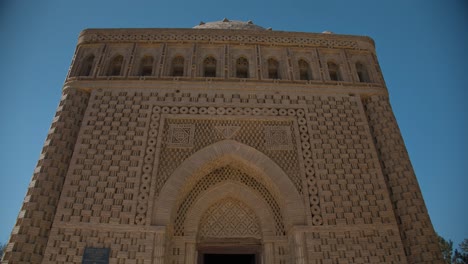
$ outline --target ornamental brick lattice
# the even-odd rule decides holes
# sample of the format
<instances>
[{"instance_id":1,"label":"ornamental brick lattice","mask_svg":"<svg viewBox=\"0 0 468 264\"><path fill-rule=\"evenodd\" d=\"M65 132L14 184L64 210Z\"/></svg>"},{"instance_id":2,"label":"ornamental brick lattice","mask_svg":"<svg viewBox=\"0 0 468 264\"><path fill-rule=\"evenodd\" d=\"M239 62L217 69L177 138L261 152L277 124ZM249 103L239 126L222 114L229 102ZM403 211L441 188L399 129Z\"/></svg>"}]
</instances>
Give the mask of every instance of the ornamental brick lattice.
<instances>
[{"instance_id":1,"label":"ornamental brick lattice","mask_svg":"<svg viewBox=\"0 0 468 264\"><path fill-rule=\"evenodd\" d=\"M388 92L381 73L372 39L360 36L272 31L248 22L224 20L202 24L192 29L89 29L82 32L63 90L63 95L5 253L2 263L86 263L97 259L120 264L209 263L205 254L248 254L256 263L275 264L398 263L442 263L440 250L413 170L389 102ZM92 255L93 251L105 253L105 258Z\"/></svg>"}]
</instances>

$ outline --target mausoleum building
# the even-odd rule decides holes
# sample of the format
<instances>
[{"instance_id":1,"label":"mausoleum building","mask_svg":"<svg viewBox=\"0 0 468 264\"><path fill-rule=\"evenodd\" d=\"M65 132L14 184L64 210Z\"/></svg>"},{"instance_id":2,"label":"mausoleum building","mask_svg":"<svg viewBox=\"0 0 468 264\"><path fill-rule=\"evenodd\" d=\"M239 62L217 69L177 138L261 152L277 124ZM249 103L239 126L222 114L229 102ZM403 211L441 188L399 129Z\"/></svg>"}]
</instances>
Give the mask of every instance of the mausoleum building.
<instances>
[{"instance_id":1,"label":"mausoleum building","mask_svg":"<svg viewBox=\"0 0 468 264\"><path fill-rule=\"evenodd\" d=\"M264 28L252 23L226 20L202 24L190 29L87 29L81 32L71 66L63 88L63 94L8 245L2 263L208 264L212 263L317 264L366 263L442 263L438 242L396 121L390 105L388 92L379 65L373 40L368 37L321 33L284 32Z\"/></svg>"}]
</instances>

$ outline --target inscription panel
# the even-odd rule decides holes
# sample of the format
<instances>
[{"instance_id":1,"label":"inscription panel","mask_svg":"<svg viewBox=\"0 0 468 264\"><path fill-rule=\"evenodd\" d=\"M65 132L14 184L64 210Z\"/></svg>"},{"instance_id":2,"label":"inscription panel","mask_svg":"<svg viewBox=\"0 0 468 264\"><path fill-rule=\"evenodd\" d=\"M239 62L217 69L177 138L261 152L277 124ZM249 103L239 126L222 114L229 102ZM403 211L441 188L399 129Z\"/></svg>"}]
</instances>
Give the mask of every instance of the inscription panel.
<instances>
[{"instance_id":1,"label":"inscription panel","mask_svg":"<svg viewBox=\"0 0 468 264\"><path fill-rule=\"evenodd\" d=\"M107 264L109 263L110 249L108 248L85 248L83 256L82 264Z\"/></svg>"}]
</instances>

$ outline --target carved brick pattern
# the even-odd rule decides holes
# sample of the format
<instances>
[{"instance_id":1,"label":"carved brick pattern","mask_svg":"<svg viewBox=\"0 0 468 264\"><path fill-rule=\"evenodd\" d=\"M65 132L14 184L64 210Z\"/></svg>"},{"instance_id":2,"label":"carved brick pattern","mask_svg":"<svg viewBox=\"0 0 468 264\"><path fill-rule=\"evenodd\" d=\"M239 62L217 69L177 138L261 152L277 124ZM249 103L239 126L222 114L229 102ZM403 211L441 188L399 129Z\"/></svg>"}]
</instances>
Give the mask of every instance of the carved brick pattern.
<instances>
[{"instance_id":1,"label":"carved brick pattern","mask_svg":"<svg viewBox=\"0 0 468 264\"><path fill-rule=\"evenodd\" d=\"M338 225L384 223L390 223L393 217L391 207L386 194L386 189L379 173L378 163L371 139L366 128L366 124L360 109L358 98L354 97L331 97L321 96L314 99L309 105L309 112L307 116L310 121L312 158L314 162L315 175L308 178L309 183L316 181L320 195L321 214L325 225Z\"/></svg>"},{"instance_id":2,"label":"carved brick pattern","mask_svg":"<svg viewBox=\"0 0 468 264\"><path fill-rule=\"evenodd\" d=\"M307 126L308 122L303 109L299 109L295 112L297 116L297 123L299 127L299 131L300 135L304 169L307 187L307 191L309 200L308 203L310 207L310 211L312 218L312 225L323 225L323 219L321 215L320 200L318 192L317 180L315 174L314 161L313 161L310 138L310 132Z\"/></svg>"},{"instance_id":3,"label":"carved brick pattern","mask_svg":"<svg viewBox=\"0 0 468 264\"><path fill-rule=\"evenodd\" d=\"M130 231L124 232L95 229L61 228L53 228L47 253L44 257L44 262L61 264L70 263L82 264L82 258L85 247L110 248L110 256L109 263L130 264L148 264L152 263L153 253L153 244L155 234L148 232L140 232Z\"/></svg>"},{"instance_id":4,"label":"carved brick pattern","mask_svg":"<svg viewBox=\"0 0 468 264\"><path fill-rule=\"evenodd\" d=\"M400 232L408 259L409 263L441 263L441 256L437 238L430 221L416 177L413 170L400 132L394 116L393 116L388 97L384 96L373 96L363 101L364 105L376 146L380 158L381 164L395 212L399 224Z\"/></svg>"},{"instance_id":5,"label":"carved brick pattern","mask_svg":"<svg viewBox=\"0 0 468 264\"><path fill-rule=\"evenodd\" d=\"M173 264L185 264L184 260L185 256L185 243L183 242L176 242L172 241L168 251L168 263Z\"/></svg>"},{"instance_id":6,"label":"carved brick pattern","mask_svg":"<svg viewBox=\"0 0 468 264\"><path fill-rule=\"evenodd\" d=\"M209 208L204 214L200 222L199 232L199 236L203 238L230 237L230 238L239 237L246 237L261 238L261 230L259 222L254 211L241 202L231 198L227 198L220 201Z\"/></svg>"},{"instance_id":7,"label":"carved brick pattern","mask_svg":"<svg viewBox=\"0 0 468 264\"><path fill-rule=\"evenodd\" d=\"M77 222L127 224L134 222L135 214L135 198L144 184L138 185L145 155L146 132L148 128L151 109L147 103L147 99L141 93L112 91L93 91L87 112L87 116L83 123L75 155L71 163L71 170L67 177L67 183L64 187L61 204L57 214L60 220L66 222Z\"/></svg>"},{"instance_id":8,"label":"carved brick pattern","mask_svg":"<svg viewBox=\"0 0 468 264\"><path fill-rule=\"evenodd\" d=\"M40 263L42 259L61 192L79 130L89 97L88 93L67 87L64 91L39 159L38 163L35 169L22 207L17 220L15 227L12 232L3 260L9 263Z\"/></svg>"},{"instance_id":9,"label":"carved brick pattern","mask_svg":"<svg viewBox=\"0 0 468 264\"><path fill-rule=\"evenodd\" d=\"M234 126L226 125L224 126L216 126L214 127L219 134L225 139L229 139L233 138L239 130L241 128L238 126Z\"/></svg>"},{"instance_id":10,"label":"carved brick pattern","mask_svg":"<svg viewBox=\"0 0 468 264\"><path fill-rule=\"evenodd\" d=\"M354 263L391 263L395 264L406 263L406 259L397 230L382 228L380 229L372 229L345 231L319 231L311 233L306 233L307 256L309 264Z\"/></svg>"},{"instance_id":11,"label":"carved brick pattern","mask_svg":"<svg viewBox=\"0 0 468 264\"><path fill-rule=\"evenodd\" d=\"M275 219L276 235L284 235L284 227L280 208L275 198L262 183L243 172L237 169L227 166L215 170L203 177L195 184L193 186L180 203L175 222L174 232L176 236L181 236L185 233L183 227L186 219L186 215L189 209L200 195L216 184L229 180L238 182L255 191L262 197L269 206L272 213Z\"/></svg>"},{"instance_id":12,"label":"carved brick pattern","mask_svg":"<svg viewBox=\"0 0 468 264\"><path fill-rule=\"evenodd\" d=\"M289 246L285 243L276 243L278 244L275 251L275 264L286 264L290 263L290 258L291 258L289 250Z\"/></svg>"},{"instance_id":13,"label":"carved brick pattern","mask_svg":"<svg viewBox=\"0 0 468 264\"><path fill-rule=\"evenodd\" d=\"M264 43L280 45L294 45L320 47L335 48L343 48L358 49L357 41L324 38L317 36L310 37L310 34L301 36L272 36L268 33L262 36L262 32L257 31L252 35L244 31L242 35L235 32L229 32L223 31L221 35L217 32L212 34L205 34L195 33L188 31L183 32L179 31L173 32L163 32L155 34L137 34L133 33L117 34L109 34L102 33L86 34L83 39L84 42L148 42L152 43L157 42L164 42L168 43L173 42L189 42L212 43L228 43L232 42L250 44L260 44Z\"/></svg>"},{"instance_id":14,"label":"carved brick pattern","mask_svg":"<svg viewBox=\"0 0 468 264\"><path fill-rule=\"evenodd\" d=\"M135 219L135 223L143 225L146 223L146 215L148 208L148 204L151 181L153 169L154 159L156 151L157 138L160 121L160 114L161 108L157 106L152 108L151 119L148 134L147 145L146 147L141 176L137 201L137 213Z\"/></svg>"},{"instance_id":15,"label":"carved brick pattern","mask_svg":"<svg viewBox=\"0 0 468 264\"><path fill-rule=\"evenodd\" d=\"M289 150L293 149L291 133L291 128L287 126L265 126L265 133L266 145L267 149L272 150Z\"/></svg>"},{"instance_id":16,"label":"carved brick pattern","mask_svg":"<svg viewBox=\"0 0 468 264\"><path fill-rule=\"evenodd\" d=\"M237 117L228 116L222 120L213 120L198 118L194 115L194 119L175 119L166 119L164 131L168 131L171 125L177 124L182 125L193 124L195 128L193 148L189 149L179 148L171 148L170 144L163 145L160 157L156 187L156 194L158 194L166 181L181 162L197 151L209 145L224 139L223 135L218 132L215 127L224 126L234 126L239 127L239 131L232 137L232 139L253 147L267 155L279 165L287 174L295 185L298 191L302 194L302 184L296 147L293 145L286 151L269 150L266 146L264 136L264 127L267 126L271 127L275 126L286 127L292 127L292 121L267 121L260 119L256 121L248 120L243 120ZM189 110L194 114L203 114L210 113L214 114L221 113L225 114L226 110L221 107L217 108L213 107L193 107ZM269 109L236 108L237 113L251 114L254 113L264 113ZM291 132L291 141L295 142L296 138ZM163 142L168 142L167 134L163 137ZM272 111L278 115L278 111ZM284 111L280 111L282 116ZM294 114L295 110L291 109ZM232 109L228 112L236 110Z\"/></svg>"},{"instance_id":17,"label":"carved brick pattern","mask_svg":"<svg viewBox=\"0 0 468 264\"><path fill-rule=\"evenodd\" d=\"M195 128L193 124L170 124L169 127L167 139L167 143L166 141L168 147L177 148L177 147L184 148L189 148L193 147L194 141L193 143Z\"/></svg>"}]
</instances>

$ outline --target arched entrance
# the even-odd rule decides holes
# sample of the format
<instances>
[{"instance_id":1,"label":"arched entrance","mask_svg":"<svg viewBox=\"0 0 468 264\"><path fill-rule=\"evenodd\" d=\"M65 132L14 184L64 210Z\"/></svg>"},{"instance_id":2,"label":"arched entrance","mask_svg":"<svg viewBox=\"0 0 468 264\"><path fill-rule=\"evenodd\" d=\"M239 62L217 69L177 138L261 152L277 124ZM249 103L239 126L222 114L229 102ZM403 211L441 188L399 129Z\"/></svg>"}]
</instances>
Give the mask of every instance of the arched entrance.
<instances>
[{"instance_id":1,"label":"arched entrance","mask_svg":"<svg viewBox=\"0 0 468 264\"><path fill-rule=\"evenodd\" d=\"M254 211L241 201L228 196L211 205L203 214L199 222L197 238L198 263L204 264L219 263L235 263L237 264L242 263L251 264L260 263L262 239L262 233L260 221Z\"/></svg>"},{"instance_id":2,"label":"arched entrance","mask_svg":"<svg viewBox=\"0 0 468 264\"><path fill-rule=\"evenodd\" d=\"M297 225L304 225L306 220L303 200L286 174L269 158L255 149L232 140L225 140L209 146L195 153L181 164L167 181L153 207L152 224L167 227L166 241L167 255L170 262L187 263L208 263L225 258L230 260L238 258L247 263L272 263L279 259L281 263L287 263L289 252L287 230Z\"/></svg>"}]
</instances>

